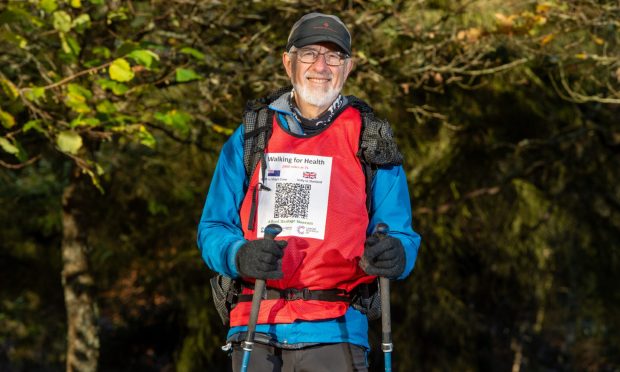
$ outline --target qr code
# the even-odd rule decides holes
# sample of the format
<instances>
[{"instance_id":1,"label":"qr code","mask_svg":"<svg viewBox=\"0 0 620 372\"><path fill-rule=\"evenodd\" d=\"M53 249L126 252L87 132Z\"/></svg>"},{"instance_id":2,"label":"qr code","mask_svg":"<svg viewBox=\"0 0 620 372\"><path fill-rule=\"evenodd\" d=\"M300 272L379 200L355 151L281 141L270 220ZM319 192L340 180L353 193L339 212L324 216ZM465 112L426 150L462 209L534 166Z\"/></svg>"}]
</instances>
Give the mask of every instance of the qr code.
<instances>
[{"instance_id":1,"label":"qr code","mask_svg":"<svg viewBox=\"0 0 620 372\"><path fill-rule=\"evenodd\" d=\"M275 199L274 218L308 218L308 209L310 197L311 184L285 183L276 183L275 194Z\"/></svg>"}]
</instances>

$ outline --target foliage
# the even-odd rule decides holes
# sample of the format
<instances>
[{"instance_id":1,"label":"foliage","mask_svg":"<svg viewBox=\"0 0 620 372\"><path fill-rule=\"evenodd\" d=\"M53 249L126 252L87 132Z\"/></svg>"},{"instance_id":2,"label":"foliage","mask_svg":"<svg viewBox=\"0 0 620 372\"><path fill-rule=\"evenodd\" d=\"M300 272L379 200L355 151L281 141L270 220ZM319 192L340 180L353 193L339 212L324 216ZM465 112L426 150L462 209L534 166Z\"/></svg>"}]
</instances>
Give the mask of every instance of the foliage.
<instances>
[{"instance_id":1,"label":"foliage","mask_svg":"<svg viewBox=\"0 0 620 372\"><path fill-rule=\"evenodd\" d=\"M620 229L619 146L620 62L618 58L620 9L616 1L395 1L299 2L37 0L0 3L0 190L1 248L0 289L0 366L8 364L16 369L61 368L64 357L64 312L60 282L60 197L76 166L103 192L87 192L83 217L98 290L102 336L101 368L105 370L175 368L180 370L219 369L229 361L220 350L226 336L209 299L208 273L194 245L195 228L219 148L239 122L244 102L288 83L280 62L289 28L303 13L318 9L340 15L353 33L356 67L344 90L366 100L392 123L406 161L414 212L414 227L424 238L413 276L393 285L395 365L398 370L616 370L620 364L620 319L617 315ZM380 336L380 324L372 324L371 337L376 350ZM373 370L381 370L380 352L372 351Z\"/></svg>"}]
</instances>

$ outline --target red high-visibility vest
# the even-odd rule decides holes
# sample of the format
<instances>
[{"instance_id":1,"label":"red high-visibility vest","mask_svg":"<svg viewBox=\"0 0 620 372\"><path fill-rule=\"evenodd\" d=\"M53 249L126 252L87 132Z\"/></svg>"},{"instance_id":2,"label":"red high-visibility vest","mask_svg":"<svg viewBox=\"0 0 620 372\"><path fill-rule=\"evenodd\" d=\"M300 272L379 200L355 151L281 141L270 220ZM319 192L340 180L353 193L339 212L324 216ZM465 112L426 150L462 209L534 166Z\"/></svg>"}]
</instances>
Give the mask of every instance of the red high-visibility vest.
<instances>
[{"instance_id":1,"label":"red high-visibility vest","mask_svg":"<svg viewBox=\"0 0 620 372\"><path fill-rule=\"evenodd\" d=\"M375 276L368 276L357 264L363 252L368 222L368 213L366 207L366 182L361 163L357 155L362 124L359 111L349 106L325 129L317 135L307 137L290 134L280 127L274 114L273 131L266 150L267 157L271 153L322 156L331 158L331 174L327 201L325 227L323 239L305 237L293 229L285 236L278 236L277 240L283 239L288 241L282 262L283 278L279 280L266 280L267 287L281 290L290 288L315 290L340 289L350 291L360 284L373 282ZM258 324L291 323L297 320L315 320L336 318L345 314L350 303L312 300L293 300L276 299L261 301ZM241 223L244 230L244 237L249 240L257 239L256 221L252 230L247 229L253 195L276 191L262 191L254 193L259 181L258 170L254 172L240 210ZM230 326L247 325L251 308L251 302L239 302L230 314ZM314 178L314 172L310 169L303 177ZM251 289L245 287L242 294L252 294ZM254 280L244 278L248 283ZM257 238L262 238L260 231Z\"/></svg>"}]
</instances>

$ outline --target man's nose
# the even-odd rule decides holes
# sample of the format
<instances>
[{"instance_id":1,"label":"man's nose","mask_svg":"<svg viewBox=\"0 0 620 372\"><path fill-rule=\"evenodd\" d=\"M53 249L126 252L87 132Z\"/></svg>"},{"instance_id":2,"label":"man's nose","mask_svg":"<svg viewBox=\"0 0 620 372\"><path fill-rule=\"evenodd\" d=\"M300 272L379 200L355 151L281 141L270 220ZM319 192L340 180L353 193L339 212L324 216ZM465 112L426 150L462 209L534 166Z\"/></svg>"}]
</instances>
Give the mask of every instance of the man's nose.
<instances>
[{"instance_id":1,"label":"man's nose","mask_svg":"<svg viewBox=\"0 0 620 372\"><path fill-rule=\"evenodd\" d=\"M329 70L329 65L327 65L326 60L326 55L323 53L318 55L317 59L313 64L312 66L314 70L319 71Z\"/></svg>"}]
</instances>

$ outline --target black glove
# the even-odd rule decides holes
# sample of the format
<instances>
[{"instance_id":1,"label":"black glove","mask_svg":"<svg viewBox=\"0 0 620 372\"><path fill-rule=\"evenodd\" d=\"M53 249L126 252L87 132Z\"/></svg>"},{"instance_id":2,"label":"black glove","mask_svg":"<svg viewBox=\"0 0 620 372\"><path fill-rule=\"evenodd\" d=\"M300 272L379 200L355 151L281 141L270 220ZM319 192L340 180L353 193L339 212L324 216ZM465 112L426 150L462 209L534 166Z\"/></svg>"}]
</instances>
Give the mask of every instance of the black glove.
<instances>
[{"instance_id":1,"label":"black glove","mask_svg":"<svg viewBox=\"0 0 620 372\"><path fill-rule=\"evenodd\" d=\"M371 236L366 239L364 253L360 262L360 266L367 274L394 279L398 277L404 272L405 264L405 255L404 248L400 240L391 236L387 236L381 239L375 236Z\"/></svg>"},{"instance_id":2,"label":"black glove","mask_svg":"<svg viewBox=\"0 0 620 372\"><path fill-rule=\"evenodd\" d=\"M283 277L283 273L281 269L281 262L284 254L283 250L286 246L287 242L283 240L261 239L249 241L240 247L236 255L235 260L237 268L240 274L245 277L260 279L279 279Z\"/></svg>"}]
</instances>

